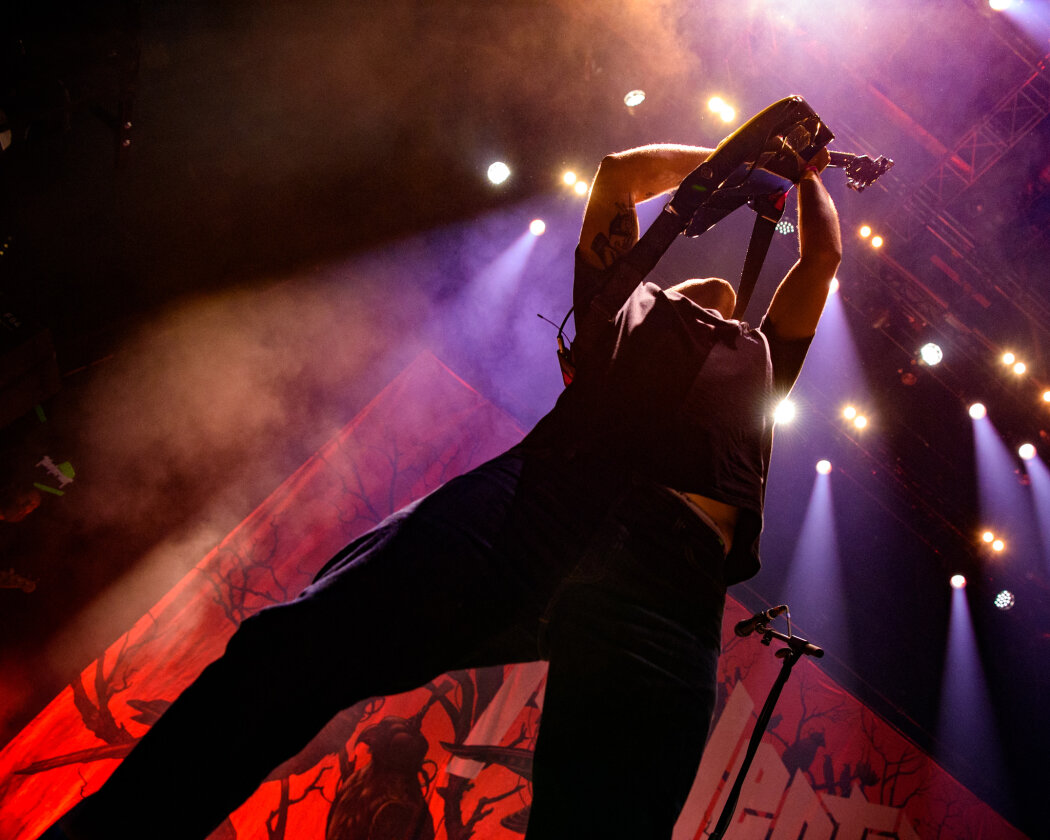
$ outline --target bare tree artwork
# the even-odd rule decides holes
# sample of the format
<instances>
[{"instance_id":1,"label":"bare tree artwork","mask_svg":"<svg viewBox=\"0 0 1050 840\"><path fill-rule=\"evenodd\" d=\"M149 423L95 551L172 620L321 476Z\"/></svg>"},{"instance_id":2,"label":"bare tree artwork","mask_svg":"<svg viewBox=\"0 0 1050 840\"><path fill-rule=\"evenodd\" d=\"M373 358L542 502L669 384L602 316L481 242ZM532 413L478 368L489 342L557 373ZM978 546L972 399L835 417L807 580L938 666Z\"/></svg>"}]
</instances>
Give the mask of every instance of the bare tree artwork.
<instances>
[{"instance_id":1,"label":"bare tree artwork","mask_svg":"<svg viewBox=\"0 0 1050 840\"><path fill-rule=\"evenodd\" d=\"M265 822L268 840L285 840L288 824L289 808L307 799L311 793L316 791L323 797L323 786L320 779L332 768L328 767L320 767L313 778L299 795L292 797L290 778L286 776L280 779L280 797L278 807L271 811Z\"/></svg>"},{"instance_id":2,"label":"bare tree artwork","mask_svg":"<svg viewBox=\"0 0 1050 840\"><path fill-rule=\"evenodd\" d=\"M78 675L70 685L74 706L87 730L103 741L106 745L79 750L37 761L20 768L16 772L23 775L31 775L58 767L110 758L123 758L139 740L123 724L118 722L111 708L112 699L132 687L137 669L136 658L142 649L155 640L159 634L159 624L150 614L151 620L143 633L131 644L131 631L123 635L113 656L112 666L106 668L106 653L93 663L94 679L92 683L95 699L91 699L83 680L83 675ZM131 720L150 726L168 705L168 700L127 700L127 704L137 711Z\"/></svg>"},{"instance_id":3,"label":"bare tree artwork","mask_svg":"<svg viewBox=\"0 0 1050 840\"><path fill-rule=\"evenodd\" d=\"M895 749L879 737L879 723L872 713L863 711L859 723L870 750L872 766L880 781L878 801L882 804L900 808L906 807L913 798L925 794L930 788L930 764L928 758L911 744L902 744Z\"/></svg>"}]
</instances>

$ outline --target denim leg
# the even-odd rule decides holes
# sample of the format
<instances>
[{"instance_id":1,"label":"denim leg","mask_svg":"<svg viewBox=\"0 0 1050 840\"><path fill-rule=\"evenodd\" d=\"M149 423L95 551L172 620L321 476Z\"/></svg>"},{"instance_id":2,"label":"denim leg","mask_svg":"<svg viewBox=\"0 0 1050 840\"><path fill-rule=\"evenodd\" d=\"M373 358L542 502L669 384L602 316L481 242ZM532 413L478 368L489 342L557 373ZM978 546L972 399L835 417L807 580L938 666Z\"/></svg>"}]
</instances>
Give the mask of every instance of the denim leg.
<instances>
[{"instance_id":1,"label":"denim leg","mask_svg":"<svg viewBox=\"0 0 1050 840\"><path fill-rule=\"evenodd\" d=\"M527 837L531 840L590 837L613 838L669 838L698 767L714 708L720 626L725 594L720 540L677 501L668 497L651 506L629 497L624 511L605 526L579 569L570 578L551 604L547 634L550 668L534 768L534 797Z\"/></svg>"},{"instance_id":2,"label":"denim leg","mask_svg":"<svg viewBox=\"0 0 1050 840\"><path fill-rule=\"evenodd\" d=\"M458 479L394 515L346 548L295 601L264 610L245 621L232 637L223 656L204 671L147 734L99 792L82 803L62 822L76 837L118 839L147 836L159 840L191 840L204 837L254 791L270 770L299 751L336 712L368 697L411 689L448 670L538 658L534 633L538 617L564 565L571 565L588 528L581 526L580 511L594 502L582 477L527 462L511 452Z\"/></svg>"}]
</instances>

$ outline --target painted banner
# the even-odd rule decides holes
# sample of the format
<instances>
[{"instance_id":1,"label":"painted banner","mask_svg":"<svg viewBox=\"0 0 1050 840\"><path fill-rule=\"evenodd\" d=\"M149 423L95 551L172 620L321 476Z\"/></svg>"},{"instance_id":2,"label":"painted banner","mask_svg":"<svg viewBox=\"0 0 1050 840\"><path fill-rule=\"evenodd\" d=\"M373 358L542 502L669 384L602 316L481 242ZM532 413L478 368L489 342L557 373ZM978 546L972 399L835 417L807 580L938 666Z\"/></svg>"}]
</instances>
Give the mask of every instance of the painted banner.
<instances>
[{"instance_id":1,"label":"painted banner","mask_svg":"<svg viewBox=\"0 0 1050 840\"><path fill-rule=\"evenodd\" d=\"M0 752L0 839L31 840L83 796L96 790L165 708L221 650L239 622L260 608L292 597L336 550L394 510L520 440L522 429L431 356L422 355L291 477ZM369 701L341 712L299 755L274 770L259 790L212 835L217 840L353 840L373 836L422 840L512 839L523 836L530 806L532 751L542 712L546 664L529 664L450 673L410 693ZM903 736L805 659L795 667L747 778L728 836L734 840L858 840L875 835L892 838L1018 840L1024 836ZM762 704L781 666L770 647L732 635L731 625L747 615L742 605L729 599L716 721L687 805L675 830L675 840L706 838L717 820Z\"/></svg>"}]
</instances>

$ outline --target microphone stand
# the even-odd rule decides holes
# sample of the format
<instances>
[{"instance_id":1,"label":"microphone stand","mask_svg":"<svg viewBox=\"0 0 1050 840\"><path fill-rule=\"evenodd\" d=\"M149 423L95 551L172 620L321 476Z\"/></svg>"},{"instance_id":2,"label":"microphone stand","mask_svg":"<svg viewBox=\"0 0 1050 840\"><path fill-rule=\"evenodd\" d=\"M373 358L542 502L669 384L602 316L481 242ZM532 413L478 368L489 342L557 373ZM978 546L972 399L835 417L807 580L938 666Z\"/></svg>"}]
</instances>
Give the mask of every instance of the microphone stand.
<instances>
[{"instance_id":1,"label":"microphone stand","mask_svg":"<svg viewBox=\"0 0 1050 840\"><path fill-rule=\"evenodd\" d=\"M824 655L824 651L801 637L786 635L769 627L767 623L761 623L756 627L762 634L761 643L769 647L773 638L783 642L789 647L778 649L774 655L782 660L782 667L758 717L746 751L744 759L715 828L709 836L709 840L722 840L733 817L746 774L757 751L758 746L771 718L774 707L795 663L804 655L820 658Z\"/></svg>"}]
</instances>

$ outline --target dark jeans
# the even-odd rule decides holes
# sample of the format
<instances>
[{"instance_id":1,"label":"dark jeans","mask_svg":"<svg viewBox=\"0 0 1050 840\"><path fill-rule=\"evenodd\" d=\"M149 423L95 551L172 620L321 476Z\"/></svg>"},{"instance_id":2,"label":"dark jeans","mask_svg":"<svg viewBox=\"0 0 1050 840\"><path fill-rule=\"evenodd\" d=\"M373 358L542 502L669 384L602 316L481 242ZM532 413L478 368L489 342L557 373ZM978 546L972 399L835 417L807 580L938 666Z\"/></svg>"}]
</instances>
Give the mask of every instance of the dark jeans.
<instances>
[{"instance_id":1,"label":"dark jeans","mask_svg":"<svg viewBox=\"0 0 1050 840\"><path fill-rule=\"evenodd\" d=\"M721 542L675 495L599 463L561 462L510 451L394 514L345 548L298 598L245 620L221 656L181 695L100 790L62 821L76 837L191 840L205 836L255 790L271 769L300 750L337 712L365 698L414 688L448 670L546 658L551 664L536 754L529 838L667 838L691 785L703 748L714 703L716 667L724 593Z\"/></svg>"}]
</instances>

